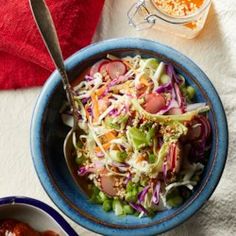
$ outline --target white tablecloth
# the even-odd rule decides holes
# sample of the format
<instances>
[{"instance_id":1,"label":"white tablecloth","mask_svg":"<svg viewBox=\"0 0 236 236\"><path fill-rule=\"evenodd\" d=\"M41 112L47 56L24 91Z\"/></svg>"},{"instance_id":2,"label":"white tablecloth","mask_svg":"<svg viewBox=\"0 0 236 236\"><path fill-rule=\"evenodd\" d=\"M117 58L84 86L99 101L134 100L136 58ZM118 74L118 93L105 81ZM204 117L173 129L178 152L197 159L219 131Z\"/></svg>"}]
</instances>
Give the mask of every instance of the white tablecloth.
<instances>
[{"instance_id":1,"label":"white tablecloth","mask_svg":"<svg viewBox=\"0 0 236 236\"><path fill-rule=\"evenodd\" d=\"M138 32L131 28L127 23L126 11L134 0L107 0L104 7L103 14L95 35L94 41L117 37L130 36L140 37L155 40L171 46L185 54L198 64L207 74L217 90L222 100L227 114L230 137L228 158L224 173L220 182L215 192L208 202L198 213L185 223L177 228L164 235L178 235L182 236L186 235L199 236L203 235L208 236L236 235L236 119L236 7L235 0L229 0L225 1L219 0L214 0L204 30L196 39L188 40L180 38L158 31L152 29ZM23 195L41 199L57 209L44 191L36 175L31 158L29 145L30 123L33 107L40 92L41 88L34 88L30 89L11 91L0 91L0 158L0 197L11 195ZM77 231L81 236L96 235L79 226L65 217L69 222Z\"/></svg>"}]
</instances>

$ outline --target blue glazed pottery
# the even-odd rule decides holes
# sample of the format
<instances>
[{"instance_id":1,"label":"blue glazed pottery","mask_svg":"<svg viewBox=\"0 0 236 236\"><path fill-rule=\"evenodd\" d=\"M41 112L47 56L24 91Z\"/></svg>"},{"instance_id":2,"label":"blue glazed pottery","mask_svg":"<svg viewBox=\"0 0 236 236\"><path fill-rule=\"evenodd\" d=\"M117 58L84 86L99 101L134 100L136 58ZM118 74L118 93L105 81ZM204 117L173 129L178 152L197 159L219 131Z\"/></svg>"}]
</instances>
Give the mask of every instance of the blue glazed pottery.
<instances>
[{"instance_id":1,"label":"blue glazed pottery","mask_svg":"<svg viewBox=\"0 0 236 236\"><path fill-rule=\"evenodd\" d=\"M63 144L65 136L69 130L62 122L59 111L63 103L66 99L62 84L58 72L55 71L50 77L44 86L36 104L32 120L31 131L31 150L34 163L38 176L45 190L53 201L66 215L79 224L95 232L106 235L127 235L131 236L148 235L152 235L164 232L173 228L182 223L199 210L212 194L218 183L224 168L227 155L228 139L227 123L223 107L219 97L213 86L207 77L195 63L182 54L171 48L155 42L141 39L129 38L121 38L101 42L91 45L81 50L70 57L65 63L71 80L76 79L82 71L100 59L105 57L109 53L117 56L134 55L139 54L144 57L156 57L167 63L172 63L178 72L184 76L189 84L197 90L196 99L199 102L206 102L210 107L209 117L212 128L212 145L211 152L200 183L196 188L193 195L184 204L177 208L158 213L152 218L145 217L141 218L132 216L118 217L111 213L104 212L100 206L91 204L88 200L87 196L77 187L72 178L66 165L63 154Z\"/></svg>"},{"instance_id":2,"label":"blue glazed pottery","mask_svg":"<svg viewBox=\"0 0 236 236\"><path fill-rule=\"evenodd\" d=\"M68 236L66 235L75 236L79 236L63 218L59 213L52 208L46 204L38 200L32 198L15 196L9 196L11 197L0 198L0 220L9 219L14 219L28 224L34 229L41 232L51 230L57 233L61 236Z\"/></svg>"}]
</instances>

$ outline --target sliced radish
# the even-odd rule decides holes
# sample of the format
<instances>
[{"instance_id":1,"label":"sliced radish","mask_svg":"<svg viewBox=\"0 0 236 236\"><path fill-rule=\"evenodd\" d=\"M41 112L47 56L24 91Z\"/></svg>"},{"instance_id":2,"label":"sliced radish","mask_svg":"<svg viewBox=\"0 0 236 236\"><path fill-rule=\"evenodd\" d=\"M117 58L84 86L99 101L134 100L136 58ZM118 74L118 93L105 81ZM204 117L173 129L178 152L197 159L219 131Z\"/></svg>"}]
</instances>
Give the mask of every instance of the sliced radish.
<instances>
[{"instance_id":1,"label":"sliced radish","mask_svg":"<svg viewBox=\"0 0 236 236\"><path fill-rule=\"evenodd\" d=\"M104 64L110 61L106 60L108 59L103 59L99 61L94 64L90 69L90 74L89 72L90 76L92 76L96 73L99 72L100 67Z\"/></svg>"},{"instance_id":2,"label":"sliced radish","mask_svg":"<svg viewBox=\"0 0 236 236\"><path fill-rule=\"evenodd\" d=\"M118 78L120 76L125 74L127 69L125 64L123 62L116 60L118 61L113 61L109 63L107 63L106 68L112 80Z\"/></svg>"},{"instance_id":3,"label":"sliced radish","mask_svg":"<svg viewBox=\"0 0 236 236\"><path fill-rule=\"evenodd\" d=\"M172 171L173 172L179 173L178 172L180 171L181 163L181 154L180 143L178 142L176 143L172 143L170 146L169 152L168 155L168 169Z\"/></svg>"},{"instance_id":4,"label":"sliced radish","mask_svg":"<svg viewBox=\"0 0 236 236\"><path fill-rule=\"evenodd\" d=\"M104 171L102 171L100 176L101 180L101 188L103 192L104 192L108 195L112 197L116 196L117 194L117 189L114 188L115 180L116 179L112 176L107 175L108 173L109 172L105 169L102 170Z\"/></svg>"},{"instance_id":5,"label":"sliced radish","mask_svg":"<svg viewBox=\"0 0 236 236\"><path fill-rule=\"evenodd\" d=\"M145 100L144 109L148 112L154 114L158 113L158 112L166 106L166 102L165 98L161 95L156 93L153 93L149 94L145 96Z\"/></svg>"},{"instance_id":6,"label":"sliced radish","mask_svg":"<svg viewBox=\"0 0 236 236\"><path fill-rule=\"evenodd\" d=\"M190 141L195 141L203 138L203 137L207 139L210 135L211 131L211 127L208 119L204 116L198 116L192 121L190 127L188 128L188 132L185 140Z\"/></svg>"},{"instance_id":7,"label":"sliced radish","mask_svg":"<svg viewBox=\"0 0 236 236\"><path fill-rule=\"evenodd\" d=\"M107 72L107 65L111 62L109 60L105 60L100 66L99 68L99 72L102 73Z\"/></svg>"},{"instance_id":8,"label":"sliced radish","mask_svg":"<svg viewBox=\"0 0 236 236\"><path fill-rule=\"evenodd\" d=\"M200 115L202 116L200 116L197 118L200 123L201 123L202 127L202 133L206 138L210 138L209 137L211 133L211 126L209 121L207 117Z\"/></svg>"},{"instance_id":9,"label":"sliced radish","mask_svg":"<svg viewBox=\"0 0 236 236\"><path fill-rule=\"evenodd\" d=\"M174 86L176 94L177 101L179 105L180 108L181 106L181 108L185 105L184 102L183 97L180 90L178 85L176 84L174 84Z\"/></svg>"}]
</instances>

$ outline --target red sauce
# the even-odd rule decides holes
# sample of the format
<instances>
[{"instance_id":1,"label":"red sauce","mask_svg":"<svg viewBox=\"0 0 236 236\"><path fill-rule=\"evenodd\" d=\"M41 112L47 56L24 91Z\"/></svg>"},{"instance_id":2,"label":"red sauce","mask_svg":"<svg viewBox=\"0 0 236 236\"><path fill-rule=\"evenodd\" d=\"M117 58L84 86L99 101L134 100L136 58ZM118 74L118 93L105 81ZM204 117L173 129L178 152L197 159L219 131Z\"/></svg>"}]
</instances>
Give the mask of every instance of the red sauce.
<instances>
[{"instance_id":1,"label":"red sauce","mask_svg":"<svg viewBox=\"0 0 236 236\"><path fill-rule=\"evenodd\" d=\"M1 220L0 223L0 236L4 236L8 235L5 233L11 233L15 235L13 236L58 236L60 235L50 230L43 232L38 232L36 231L27 224L13 219L7 219L5 220Z\"/></svg>"}]
</instances>

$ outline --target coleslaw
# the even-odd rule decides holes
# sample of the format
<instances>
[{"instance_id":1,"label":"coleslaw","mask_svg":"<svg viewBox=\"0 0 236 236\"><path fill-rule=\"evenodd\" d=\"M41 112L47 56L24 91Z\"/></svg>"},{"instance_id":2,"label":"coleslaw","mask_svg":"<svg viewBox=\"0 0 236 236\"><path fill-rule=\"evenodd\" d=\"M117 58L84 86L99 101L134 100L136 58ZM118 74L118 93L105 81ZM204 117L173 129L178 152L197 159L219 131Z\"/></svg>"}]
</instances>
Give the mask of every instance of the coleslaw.
<instances>
[{"instance_id":1,"label":"coleslaw","mask_svg":"<svg viewBox=\"0 0 236 236\"><path fill-rule=\"evenodd\" d=\"M81 130L78 138L74 137L73 142L76 151L75 164L78 168L78 178L89 180L88 184L90 189L90 200L97 204L101 204L105 211L113 210L116 215L125 215L129 214L141 216L146 215L151 216L158 211L179 206L187 200L191 195L195 186L199 183L207 158L207 153L210 149L210 139L211 129L207 114L209 107L206 103L194 103L195 88L186 84L184 76L178 74L171 64L163 62L156 58L143 58L139 55L120 58L108 54L107 57L95 63L89 70L83 81L79 82L73 89L74 95L78 110L78 124ZM68 125L68 112L64 112L61 117Z\"/></svg>"}]
</instances>

